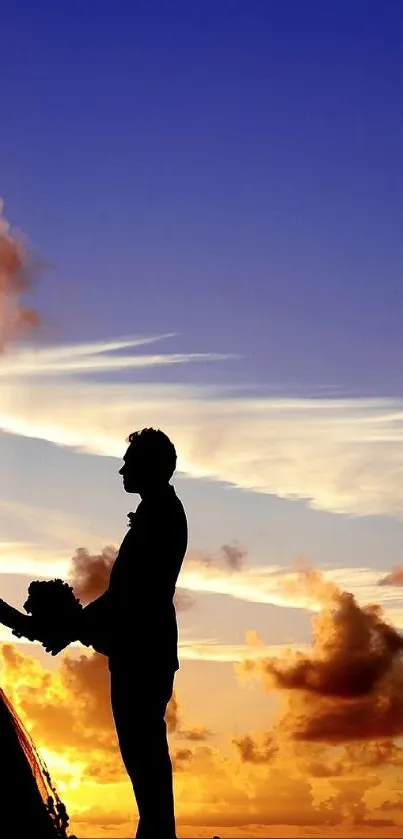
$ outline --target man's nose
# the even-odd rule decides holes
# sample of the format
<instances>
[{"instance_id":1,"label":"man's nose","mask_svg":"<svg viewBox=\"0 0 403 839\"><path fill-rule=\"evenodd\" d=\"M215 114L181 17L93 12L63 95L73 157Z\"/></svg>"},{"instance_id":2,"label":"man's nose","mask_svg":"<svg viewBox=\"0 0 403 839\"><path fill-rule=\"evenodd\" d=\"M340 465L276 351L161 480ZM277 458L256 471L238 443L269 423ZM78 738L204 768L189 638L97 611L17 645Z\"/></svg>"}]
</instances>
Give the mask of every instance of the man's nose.
<instances>
[{"instance_id":1,"label":"man's nose","mask_svg":"<svg viewBox=\"0 0 403 839\"><path fill-rule=\"evenodd\" d=\"M124 474L124 467L123 467L119 470L119 474L122 475Z\"/></svg>"}]
</instances>

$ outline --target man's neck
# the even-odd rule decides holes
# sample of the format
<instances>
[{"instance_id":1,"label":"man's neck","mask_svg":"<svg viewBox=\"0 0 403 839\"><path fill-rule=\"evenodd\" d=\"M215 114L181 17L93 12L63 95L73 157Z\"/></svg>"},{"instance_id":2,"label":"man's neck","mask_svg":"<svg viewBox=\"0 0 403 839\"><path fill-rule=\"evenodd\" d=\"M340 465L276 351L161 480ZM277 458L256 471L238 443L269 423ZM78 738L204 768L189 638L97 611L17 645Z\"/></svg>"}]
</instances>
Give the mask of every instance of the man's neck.
<instances>
[{"instance_id":1,"label":"man's neck","mask_svg":"<svg viewBox=\"0 0 403 839\"><path fill-rule=\"evenodd\" d=\"M139 493L141 500L146 502L151 501L160 497L173 490L172 484L163 482L165 483L159 484L153 484L152 486L144 487L140 489Z\"/></svg>"}]
</instances>

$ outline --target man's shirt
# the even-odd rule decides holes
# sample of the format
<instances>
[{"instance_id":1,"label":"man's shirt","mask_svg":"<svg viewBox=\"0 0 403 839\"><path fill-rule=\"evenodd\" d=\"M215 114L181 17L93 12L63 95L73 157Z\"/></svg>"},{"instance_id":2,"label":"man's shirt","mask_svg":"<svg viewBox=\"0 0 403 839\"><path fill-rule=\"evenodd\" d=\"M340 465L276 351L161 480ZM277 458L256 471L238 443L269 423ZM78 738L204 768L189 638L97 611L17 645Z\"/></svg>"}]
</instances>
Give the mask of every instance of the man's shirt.
<instances>
[{"instance_id":1,"label":"man's shirt","mask_svg":"<svg viewBox=\"0 0 403 839\"><path fill-rule=\"evenodd\" d=\"M175 670L179 669L178 652L178 633L176 615L173 600L178 576L186 553L188 542L188 531L186 515L182 504L173 487L169 484L156 494L141 501L135 513L130 515L131 525L121 545L111 571L108 589L105 594L83 609L83 626L87 628L87 635L90 643L109 656L110 667L119 662L126 661L133 664L154 660L158 666L166 666Z\"/></svg>"}]
</instances>

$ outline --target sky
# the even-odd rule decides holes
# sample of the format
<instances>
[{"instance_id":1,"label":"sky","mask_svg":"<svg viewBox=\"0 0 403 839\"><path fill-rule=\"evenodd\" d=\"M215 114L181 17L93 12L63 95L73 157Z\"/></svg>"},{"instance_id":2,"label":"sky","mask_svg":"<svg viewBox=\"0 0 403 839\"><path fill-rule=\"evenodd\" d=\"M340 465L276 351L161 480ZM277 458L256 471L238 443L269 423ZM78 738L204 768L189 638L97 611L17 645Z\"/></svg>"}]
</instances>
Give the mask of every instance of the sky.
<instances>
[{"instance_id":1,"label":"sky","mask_svg":"<svg viewBox=\"0 0 403 839\"><path fill-rule=\"evenodd\" d=\"M403 695L399 632L403 629L402 562L403 511L402 272L403 8L398 0L205 2L99 2L94 4L19 1L2 5L0 195L4 203L0 231L0 596L21 608L31 579L59 575L73 582L84 555L91 590L93 571L108 571L138 498L125 496L118 475L128 433L147 424L164 428L178 447L178 473L173 481L189 515L190 547L177 585L181 665L168 718L174 765L179 837L400 836L401 830ZM0 627L1 684L23 717L59 786L79 838L122 839L134 830L135 808L115 745L104 659L74 647L54 660L33 644L21 644Z\"/></svg>"}]
</instances>

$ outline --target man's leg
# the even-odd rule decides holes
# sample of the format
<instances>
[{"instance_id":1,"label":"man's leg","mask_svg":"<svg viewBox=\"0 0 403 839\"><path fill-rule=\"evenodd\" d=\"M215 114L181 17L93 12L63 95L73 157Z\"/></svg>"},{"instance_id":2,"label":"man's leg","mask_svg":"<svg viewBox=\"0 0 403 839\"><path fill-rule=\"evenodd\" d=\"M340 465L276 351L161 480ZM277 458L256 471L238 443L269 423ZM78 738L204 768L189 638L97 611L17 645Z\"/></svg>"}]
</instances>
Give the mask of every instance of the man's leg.
<instances>
[{"instance_id":1,"label":"man's leg","mask_svg":"<svg viewBox=\"0 0 403 839\"><path fill-rule=\"evenodd\" d=\"M166 727L164 718L167 705L173 693L174 672L170 671L163 673L141 672L141 684L133 688L132 675L127 673L126 668L115 665L111 670L111 704L122 758L133 786L140 817L136 839L176 839L175 823L172 768L169 752Z\"/></svg>"}]
</instances>

